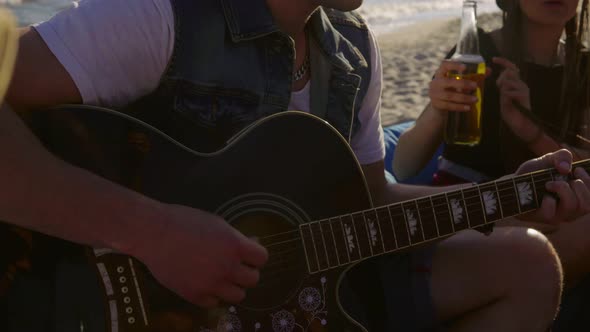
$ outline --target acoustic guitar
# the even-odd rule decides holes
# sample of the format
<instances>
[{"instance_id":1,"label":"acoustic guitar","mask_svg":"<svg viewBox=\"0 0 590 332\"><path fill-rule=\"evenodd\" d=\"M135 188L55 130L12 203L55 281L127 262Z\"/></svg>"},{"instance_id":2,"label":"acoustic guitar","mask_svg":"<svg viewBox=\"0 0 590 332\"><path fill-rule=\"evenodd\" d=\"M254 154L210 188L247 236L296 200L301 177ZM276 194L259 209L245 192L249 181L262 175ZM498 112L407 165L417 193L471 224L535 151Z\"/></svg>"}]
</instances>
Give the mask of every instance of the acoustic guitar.
<instances>
[{"instance_id":1,"label":"acoustic guitar","mask_svg":"<svg viewBox=\"0 0 590 332\"><path fill-rule=\"evenodd\" d=\"M345 140L327 122L306 113L286 112L264 118L243 130L218 151L205 154L191 149L157 129L130 116L106 109L82 106L69 106L36 113L32 122L34 130L51 151L67 161L160 201L191 206L220 215L243 234L257 238L269 251L269 261L262 270L258 287L248 290L246 299L240 304L205 310L188 304L157 283L142 264L133 258L108 249L94 248L88 250L97 272L104 300L104 316L106 329L111 332L158 331L264 331L280 332L303 331L367 331L341 304L340 284L348 271L360 262L379 256L399 252L442 239L463 230L485 228L503 218L531 211L539 207L545 192L544 185L547 181L565 177L550 169L386 206L374 207L360 166ZM589 161L576 164L588 169Z\"/></svg>"}]
</instances>

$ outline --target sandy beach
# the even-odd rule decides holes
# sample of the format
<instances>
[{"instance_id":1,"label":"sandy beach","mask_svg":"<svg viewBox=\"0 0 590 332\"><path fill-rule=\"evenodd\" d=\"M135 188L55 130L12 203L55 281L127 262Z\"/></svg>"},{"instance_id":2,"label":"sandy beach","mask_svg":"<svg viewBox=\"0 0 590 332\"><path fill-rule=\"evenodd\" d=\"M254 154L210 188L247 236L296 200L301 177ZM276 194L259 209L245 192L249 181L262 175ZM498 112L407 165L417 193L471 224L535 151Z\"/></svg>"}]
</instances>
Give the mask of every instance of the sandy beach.
<instances>
[{"instance_id":1,"label":"sandy beach","mask_svg":"<svg viewBox=\"0 0 590 332\"><path fill-rule=\"evenodd\" d=\"M381 51L384 75L382 106L382 124L385 126L399 122L416 118L428 103L428 84L441 61L457 41L460 25L459 19L433 21L413 25L394 32L377 36ZM478 17L478 25L486 31L490 31L497 28L501 25L501 16L499 12L492 14L483 14Z\"/></svg>"}]
</instances>

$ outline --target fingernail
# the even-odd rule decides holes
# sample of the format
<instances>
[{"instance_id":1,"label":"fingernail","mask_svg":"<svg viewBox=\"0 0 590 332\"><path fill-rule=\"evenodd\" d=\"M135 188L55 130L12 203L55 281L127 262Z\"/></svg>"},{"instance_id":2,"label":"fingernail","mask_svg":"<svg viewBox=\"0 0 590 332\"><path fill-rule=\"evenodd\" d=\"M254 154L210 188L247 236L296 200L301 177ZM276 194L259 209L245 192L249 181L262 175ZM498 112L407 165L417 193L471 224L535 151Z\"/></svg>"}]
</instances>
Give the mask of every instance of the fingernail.
<instances>
[{"instance_id":1,"label":"fingernail","mask_svg":"<svg viewBox=\"0 0 590 332\"><path fill-rule=\"evenodd\" d=\"M546 190L553 191L554 189L554 182L552 181L548 181L550 182L546 182L545 187Z\"/></svg>"},{"instance_id":2,"label":"fingernail","mask_svg":"<svg viewBox=\"0 0 590 332\"><path fill-rule=\"evenodd\" d=\"M478 98L476 97L472 97L472 101L475 102L477 102Z\"/></svg>"},{"instance_id":3,"label":"fingernail","mask_svg":"<svg viewBox=\"0 0 590 332\"><path fill-rule=\"evenodd\" d=\"M472 108L469 106L463 106L464 110L468 111L469 110Z\"/></svg>"},{"instance_id":4,"label":"fingernail","mask_svg":"<svg viewBox=\"0 0 590 332\"><path fill-rule=\"evenodd\" d=\"M559 167L566 171L569 171L570 169L570 163L565 161L563 161L559 163Z\"/></svg>"}]
</instances>

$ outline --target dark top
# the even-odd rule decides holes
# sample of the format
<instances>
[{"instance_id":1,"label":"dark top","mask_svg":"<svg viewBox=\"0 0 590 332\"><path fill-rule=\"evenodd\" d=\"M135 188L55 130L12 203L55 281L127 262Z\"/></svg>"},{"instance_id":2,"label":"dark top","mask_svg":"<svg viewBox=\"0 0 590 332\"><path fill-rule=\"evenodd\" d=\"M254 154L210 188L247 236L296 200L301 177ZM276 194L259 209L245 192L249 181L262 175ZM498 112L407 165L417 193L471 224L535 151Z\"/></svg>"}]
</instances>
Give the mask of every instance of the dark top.
<instances>
[{"instance_id":1,"label":"dark top","mask_svg":"<svg viewBox=\"0 0 590 332\"><path fill-rule=\"evenodd\" d=\"M472 147L451 145L447 145L442 153L445 158L454 162L471 168L493 178L513 172L523 162L536 156L502 122L500 111L500 102L499 90L495 83L502 71L502 67L493 63L492 58L500 55L489 33L479 30L480 51L492 73L485 81L482 115L482 137L479 145ZM521 69L523 80L529 85L532 111L543 123L553 123L555 128L560 128L561 122L559 107L564 66L547 67L531 63L525 63ZM552 128L545 128L546 131L555 133ZM453 49L448 56L449 57L454 53Z\"/></svg>"}]
</instances>

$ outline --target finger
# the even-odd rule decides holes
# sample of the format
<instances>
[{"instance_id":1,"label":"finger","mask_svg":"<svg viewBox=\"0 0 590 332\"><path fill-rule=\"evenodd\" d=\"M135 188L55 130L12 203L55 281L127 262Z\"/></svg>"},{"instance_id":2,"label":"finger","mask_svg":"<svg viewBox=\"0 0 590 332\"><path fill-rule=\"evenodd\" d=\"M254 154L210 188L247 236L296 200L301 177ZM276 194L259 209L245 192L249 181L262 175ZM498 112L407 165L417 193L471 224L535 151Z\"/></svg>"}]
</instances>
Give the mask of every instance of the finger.
<instances>
[{"instance_id":1,"label":"finger","mask_svg":"<svg viewBox=\"0 0 590 332\"><path fill-rule=\"evenodd\" d=\"M503 67L505 68L503 69L509 69L519 72L519 69L515 64L508 60L502 57L493 57L492 60L495 63Z\"/></svg>"},{"instance_id":2,"label":"finger","mask_svg":"<svg viewBox=\"0 0 590 332\"><path fill-rule=\"evenodd\" d=\"M516 72L512 70L504 70L499 76L497 80L496 79L496 84L498 87L502 87L506 82L511 81L522 81L520 77L519 73Z\"/></svg>"},{"instance_id":3,"label":"finger","mask_svg":"<svg viewBox=\"0 0 590 332\"><path fill-rule=\"evenodd\" d=\"M521 80L505 80L501 86L500 87L501 89L508 90L517 90L521 91L528 92L529 90L528 86Z\"/></svg>"},{"instance_id":4,"label":"finger","mask_svg":"<svg viewBox=\"0 0 590 332\"><path fill-rule=\"evenodd\" d=\"M501 92L504 97L508 97L511 100L515 100L519 102L521 106L528 109L527 105L529 104L527 102L529 95L527 92L519 91L515 91L509 90L511 91L501 91Z\"/></svg>"},{"instance_id":5,"label":"finger","mask_svg":"<svg viewBox=\"0 0 590 332\"><path fill-rule=\"evenodd\" d=\"M438 110L449 111L464 112L471 111L472 107L472 106L464 104L460 104L441 100L432 103L433 108L437 109Z\"/></svg>"},{"instance_id":6,"label":"finger","mask_svg":"<svg viewBox=\"0 0 590 332\"><path fill-rule=\"evenodd\" d=\"M506 75L506 71L502 71L498 77L497 81L496 79L496 84L499 88L500 87L502 86L503 82L506 78L505 78L507 74Z\"/></svg>"},{"instance_id":7,"label":"finger","mask_svg":"<svg viewBox=\"0 0 590 332\"><path fill-rule=\"evenodd\" d=\"M434 84L435 87L440 88L444 90L448 89L452 89L463 92L470 93L476 90L478 86L476 82L470 80L450 78L442 78L437 80Z\"/></svg>"},{"instance_id":8,"label":"finger","mask_svg":"<svg viewBox=\"0 0 590 332\"><path fill-rule=\"evenodd\" d=\"M574 177L583 181L585 185L589 188L590 188L590 175L581 167L576 167L573 172Z\"/></svg>"},{"instance_id":9,"label":"finger","mask_svg":"<svg viewBox=\"0 0 590 332\"><path fill-rule=\"evenodd\" d=\"M245 299L246 295L245 289L229 283L225 283L219 287L216 293L222 301L233 304L236 304L241 302Z\"/></svg>"},{"instance_id":10,"label":"finger","mask_svg":"<svg viewBox=\"0 0 590 332\"><path fill-rule=\"evenodd\" d=\"M545 195L542 199L541 207L536 212L541 221L551 223L556 223L560 222L555 218L557 207L557 203L556 199L549 195Z\"/></svg>"},{"instance_id":11,"label":"finger","mask_svg":"<svg viewBox=\"0 0 590 332\"><path fill-rule=\"evenodd\" d=\"M590 213L590 191L585 183L581 179L577 179L570 182L570 185L573 189L577 197L579 211L577 211L577 215L582 214Z\"/></svg>"},{"instance_id":12,"label":"finger","mask_svg":"<svg viewBox=\"0 0 590 332\"><path fill-rule=\"evenodd\" d=\"M240 265L235 271L232 279L234 283L242 287L247 288L251 288L255 287L259 280L260 276L259 271L251 267L244 265Z\"/></svg>"},{"instance_id":13,"label":"finger","mask_svg":"<svg viewBox=\"0 0 590 332\"><path fill-rule=\"evenodd\" d=\"M258 268L262 267L268 259L268 253L267 249L252 239L244 238L240 247L240 256L243 262L248 265Z\"/></svg>"},{"instance_id":14,"label":"finger","mask_svg":"<svg viewBox=\"0 0 590 332\"><path fill-rule=\"evenodd\" d=\"M561 149L555 152L546 154L538 158L530 160L522 164L518 169L517 174L521 174L544 169L551 168L555 168L562 174L568 174L570 171L573 158L572 153L565 149Z\"/></svg>"},{"instance_id":15,"label":"finger","mask_svg":"<svg viewBox=\"0 0 590 332\"><path fill-rule=\"evenodd\" d=\"M485 76L487 78L492 75L493 71L492 68L488 67L486 67L486 71Z\"/></svg>"},{"instance_id":16,"label":"finger","mask_svg":"<svg viewBox=\"0 0 590 332\"><path fill-rule=\"evenodd\" d=\"M560 173L565 175L570 173L572 169L573 155L569 150L565 149L561 149L551 154L550 153L551 157L547 157L552 160L554 166Z\"/></svg>"},{"instance_id":17,"label":"finger","mask_svg":"<svg viewBox=\"0 0 590 332\"><path fill-rule=\"evenodd\" d=\"M469 94L467 94L451 91L443 91L445 92L440 92L434 96L438 100L457 103L469 105L471 105L477 102L477 97Z\"/></svg>"},{"instance_id":18,"label":"finger","mask_svg":"<svg viewBox=\"0 0 590 332\"><path fill-rule=\"evenodd\" d=\"M558 195L559 201L557 205L556 216L556 220L569 220L572 216L576 214L578 206L578 202L576 194L570 186L568 182L562 181L551 181L546 183L546 190L554 193Z\"/></svg>"},{"instance_id":19,"label":"finger","mask_svg":"<svg viewBox=\"0 0 590 332\"><path fill-rule=\"evenodd\" d=\"M435 77L439 78L443 78L446 77L448 72L451 71L455 71L461 73L465 71L467 67L463 64L459 62L448 60L444 60L441 64L435 75Z\"/></svg>"}]
</instances>

